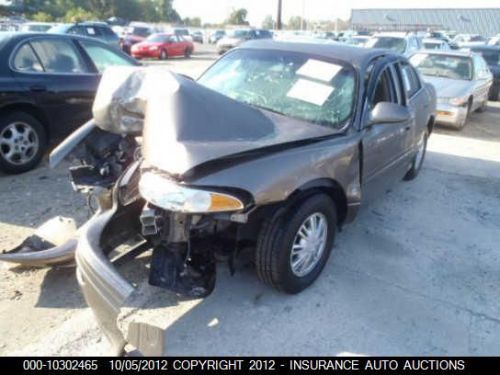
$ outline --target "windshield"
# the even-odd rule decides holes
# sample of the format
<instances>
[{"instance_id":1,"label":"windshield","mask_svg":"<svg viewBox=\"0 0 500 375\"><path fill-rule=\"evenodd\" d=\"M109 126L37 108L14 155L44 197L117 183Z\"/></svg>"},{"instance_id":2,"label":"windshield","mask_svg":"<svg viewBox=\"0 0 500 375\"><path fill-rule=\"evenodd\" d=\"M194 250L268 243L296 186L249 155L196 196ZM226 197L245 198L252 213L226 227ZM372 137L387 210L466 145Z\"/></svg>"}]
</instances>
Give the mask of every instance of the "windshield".
<instances>
[{"instance_id":1,"label":"windshield","mask_svg":"<svg viewBox=\"0 0 500 375\"><path fill-rule=\"evenodd\" d=\"M150 35L150 31L148 28L142 27L133 27L127 31L130 33L130 34L142 37L146 37Z\"/></svg>"},{"instance_id":2,"label":"windshield","mask_svg":"<svg viewBox=\"0 0 500 375\"><path fill-rule=\"evenodd\" d=\"M424 45L424 49L431 49L429 50L436 49L441 49L441 44L436 42L424 42L423 45Z\"/></svg>"},{"instance_id":3,"label":"windshield","mask_svg":"<svg viewBox=\"0 0 500 375\"><path fill-rule=\"evenodd\" d=\"M238 101L298 119L334 128L341 128L351 117L353 110L355 94L355 79L353 69L333 63L311 58L305 54L278 51L236 50L220 60L199 79L198 83Z\"/></svg>"},{"instance_id":4,"label":"windshield","mask_svg":"<svg viewBox=\"0 0 500 375\"><path fill-rule=\"evenodd\" d=\"M472 80L472 62L470 57L439 54L426 54L418 53L410 58L410 62L418 69L420 73L427 76L431 76L455 79L464 80Z\"/></svg>"},{"instance_id":5,"label":"windshield","mask_svg":"<svg viewBox=\"0 0 500 375\"><path fill-rule=\"evenodd\" d=\"M148 42L161 43L165 43L169 39L169 35L159 34L154 34L145 39Z\"/></svg>"},{"instance_id":6,"label":"windshield","mask_svg":"<svg viewBox=\"0 0 500 375\"><path fill-rule=\"evenodd\" d=\"M406 49L406 40L402 38L392 37L372 37L366 44L367 47L372 48L378 48L389 49L395 51L399 53L403 53Z\"/></svg>"},{"instance_id":7,"label":"windshield","mask_svg":"<svg viewBox=\"0 0 500 375\"><path fill-rule=\"evenodd\" d=\"M246 38L249 34L249 30L234 30L226 32L226 35L231 38L235 38L242 39Z\"/></svg>"},{"instance_id":8,"label":"windshield","mask_svg":"<svg viewBox=\"0 0 500 375\"><path fill-rule=\"evenodd\" d=\"M48 32L51 33L66 33L70 26L71 25L57 25L59 26L54 26L49 29Z\"/></svg>"}]
</instances>

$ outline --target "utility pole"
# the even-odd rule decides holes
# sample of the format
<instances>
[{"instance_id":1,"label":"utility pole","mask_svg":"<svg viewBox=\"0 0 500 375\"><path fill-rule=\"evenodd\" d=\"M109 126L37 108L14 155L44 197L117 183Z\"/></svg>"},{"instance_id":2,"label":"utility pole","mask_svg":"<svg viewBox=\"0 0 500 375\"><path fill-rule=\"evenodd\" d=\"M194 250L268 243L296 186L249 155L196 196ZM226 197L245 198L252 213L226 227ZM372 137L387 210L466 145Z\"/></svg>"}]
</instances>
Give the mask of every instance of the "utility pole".
<instances>
[{"instance_id":1,"label":"utility pole","mask_svg":"<svg viewBox=\"0 0 500 375\"><path fill-rule=\"evenodd\" d=\"M282 0L278 0L277 18L277 29L280 30L282 29Z\"/></svg>"}]
</instances>

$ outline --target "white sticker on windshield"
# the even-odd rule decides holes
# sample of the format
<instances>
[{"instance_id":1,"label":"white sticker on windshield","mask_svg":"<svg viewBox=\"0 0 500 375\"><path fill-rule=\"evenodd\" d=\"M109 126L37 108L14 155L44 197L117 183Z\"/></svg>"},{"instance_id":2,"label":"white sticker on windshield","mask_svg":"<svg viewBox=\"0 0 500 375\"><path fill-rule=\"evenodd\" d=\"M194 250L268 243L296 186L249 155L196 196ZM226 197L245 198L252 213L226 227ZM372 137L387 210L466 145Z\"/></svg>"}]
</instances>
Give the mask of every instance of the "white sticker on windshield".
<instances>
[{"instance_id":1,"label":"white sticker on windshield","mask_svg":"<svg viewBox=\"0 0 500 375\"><path fill-rule=\"evenodd\" d=\"M94 28L87 28L87 33L90 35L94 35L96 34Z\"/></svg>"},{"instance_id":2,"label":"white sticker on windshield","mask_svg":"<svg viewBox=\"0 0 500 375\"><path fill-rule=\"evenodd\" d=\"M297 74L327 82L330 82L335 75L337 75L340 70L342 70L342 66L313 59L309 59L301 68L297 70Z\"/></svg>"},{"instance_id":3,"label":"white sticker on windshield","mask_svg":"<svg viewBox=\"0 0 500 375\"><path fill-rule=\"evenodd\" d=\"M330 86L323 84L303 79L299 79L287 93L287 97L298 99L306 102L314 104L318 106L322 106L334 90L334 88Z\"/></svg>"}]
</instances>

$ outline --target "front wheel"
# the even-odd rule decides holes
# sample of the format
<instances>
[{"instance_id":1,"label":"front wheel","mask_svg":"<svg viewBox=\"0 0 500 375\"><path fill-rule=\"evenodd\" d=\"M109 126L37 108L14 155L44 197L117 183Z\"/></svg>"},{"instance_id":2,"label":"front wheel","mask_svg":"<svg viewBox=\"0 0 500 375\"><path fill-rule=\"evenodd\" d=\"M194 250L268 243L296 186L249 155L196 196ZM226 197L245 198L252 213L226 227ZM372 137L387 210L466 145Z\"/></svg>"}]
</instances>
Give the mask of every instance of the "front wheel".
<instances>
[{"instance_id":1,"label":"front wheel","mask_svg":"<svg viewBox=\"0 0 500 375\"><path fill-rule=\"evenodd\" d=\"M415 179L419 173L422 167L426 152L428 137L428 132L426 129L423 133L418 143L417 148L417 152L412 162L410 169L407 173L403 179L407 181Z\"/></svg>"},{"instance_id":2,"label":"front wheel","mask_svg":"<svg viewBox=\"0 0 500 375\"><path fill-rule=\"evenodd\" d=\"M7 173L16 174L25 172L34 168L41 160L45 151L47 142L45 129L39 121L29 114L22 112L14 112L3 116L0 120L0 169Z\"/></svg>"},{"instance_id":3,"label":"front wheel","mask_svg":"<svg viewBox=\"0 0 500 375\"><path fill-rule=\"evenodd\" d=\"M166 60L168 57L167 51L165 50L161 50L160 52L159 59L162 60Z\"/></svg>"},{"instance_id":4,"label":"front wheel","mask_svg":"<svg viewBox=\"0 0 500 375\"><path fill-rule=\"evenodd\" d=\"M322 193L318 193L305 199L300 203L285 211L281 208L267 220L263 224L259 235L256 253L256 267L259 279L281 291L292 294L300 292L309 286L318 278L328 259L334 242L337 220L335 204L330 197Z\"/></svg>"},{"instance_id":5,"label":"front wheel","mask_svg":"<svg viewBox=\"0 0 500 375\"><path fill-rule=\"evenodd\" d=\"M190 48L186 48L184 55L185 58L190 58L192 53L192 49Z\"/></svg>"}]
</instances>

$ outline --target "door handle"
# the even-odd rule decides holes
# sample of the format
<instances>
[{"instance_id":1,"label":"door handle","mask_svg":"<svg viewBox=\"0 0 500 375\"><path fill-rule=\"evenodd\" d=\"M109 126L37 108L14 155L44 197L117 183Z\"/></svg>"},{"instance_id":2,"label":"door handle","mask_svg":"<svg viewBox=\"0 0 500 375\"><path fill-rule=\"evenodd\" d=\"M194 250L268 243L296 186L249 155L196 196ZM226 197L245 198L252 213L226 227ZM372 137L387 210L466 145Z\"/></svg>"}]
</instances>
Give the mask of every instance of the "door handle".
<instances>
[{"instance_id":1,"label":"door handle","mask_svg":"<svg viewBox=\"0 0 500 375\"><path fill-rule=\"evenodd\" d=\"M47 91L47 89L45 85L37 84L30 86L30 91L35 92L42 92Z\"/></svg>"}]
</instances>

